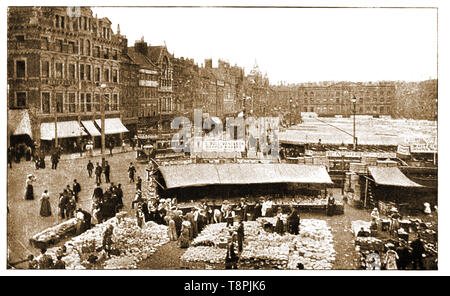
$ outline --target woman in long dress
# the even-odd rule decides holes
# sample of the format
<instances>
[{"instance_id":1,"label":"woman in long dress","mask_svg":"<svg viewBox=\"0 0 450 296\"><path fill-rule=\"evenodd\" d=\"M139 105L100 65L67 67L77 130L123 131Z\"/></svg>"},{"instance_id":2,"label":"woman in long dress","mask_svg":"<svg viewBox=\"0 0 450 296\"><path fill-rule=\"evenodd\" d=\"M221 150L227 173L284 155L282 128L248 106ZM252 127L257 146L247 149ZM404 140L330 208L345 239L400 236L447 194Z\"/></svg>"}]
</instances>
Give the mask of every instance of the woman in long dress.
<instances>
[{"instance_id":1,"label":"woman in long dress","mask_svg":"<svg viewBox=\"0 0 450 296\"><path fill-rule=\"evenodd\" d=\"M25 200L34 200L34 195L33 182L37 179L31 174L30 174L27 176L26 185Z\"/></svg>"},{"instance_id":2,"label":"woman in long dress","mask_svg":"<svg viewBox=\"0 0 450 296\"><path fill-rule=\"evenodd\" d=\"M182 224L181 233L178 243L179 243L180 248L188 248L189 246L189 234L190 222L186 220L184 220Z\"/></svg>"},{"instance_id":3,"label":"woman in long dress","mask_svg":"<svg viewBox=\"0 0 450 296\"><path fill-rule=\"evenodd\" d=\"M52 215L51 211L51 207L49 199L50 198L49 195L48 190L45 190L41 197L40 202L41 206L40 207L40 215L43 217L48 217Z\"/></svg>"}]
</instances>

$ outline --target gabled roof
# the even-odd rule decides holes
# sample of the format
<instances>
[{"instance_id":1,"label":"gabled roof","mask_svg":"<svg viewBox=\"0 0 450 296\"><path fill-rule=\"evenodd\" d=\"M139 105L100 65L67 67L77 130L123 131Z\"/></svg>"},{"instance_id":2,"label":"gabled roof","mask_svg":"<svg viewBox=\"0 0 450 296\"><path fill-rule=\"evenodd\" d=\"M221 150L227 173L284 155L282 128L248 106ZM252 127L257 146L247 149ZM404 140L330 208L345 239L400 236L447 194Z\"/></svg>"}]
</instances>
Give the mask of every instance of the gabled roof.
<instances>
[{"instance_id":1,"label":"gabled roof","mask_svg":"<svg viewBox=\"0 0 450 296\"><path fill-rule=\"evenodd\" d=\"M148 57L153 63L158 64L160 58L165 48L165 46L149 46L148 49Z\"/></svg>"},{"instance_id":2,"label":"gabled roof","mask_svg":"<svg viewBox=\"0 0 450 296\"><path fill-rule=\"evenodd\" d=\"M142 66L154 69L156 68L155 64L153 63L152 62L148 57L137 51L136 51L134 47L129 47L128 50L128 55L133 62Z\"/></svg>"}]
</instances>

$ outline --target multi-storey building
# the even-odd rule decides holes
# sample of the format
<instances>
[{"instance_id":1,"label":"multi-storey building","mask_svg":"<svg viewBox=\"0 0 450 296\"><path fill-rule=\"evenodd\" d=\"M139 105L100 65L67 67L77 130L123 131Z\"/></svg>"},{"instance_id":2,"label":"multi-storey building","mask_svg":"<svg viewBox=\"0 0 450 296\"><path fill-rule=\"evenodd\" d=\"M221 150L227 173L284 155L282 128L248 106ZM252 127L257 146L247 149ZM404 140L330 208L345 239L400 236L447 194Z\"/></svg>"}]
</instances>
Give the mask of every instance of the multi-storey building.
<instances>
[{"instance_id":1,"label":"multi-storey building","mask_svg":"<svg viewBox=\"0 0 450 296\"><path fill-rule=\"evenodd\" d=\"M8 101L10 110L24 109L30 116L32 130L29 135L37 144L48 148L57 143L68 149L81 146L86 137L93 136L99 144L100 113L105 110L105 134L110 136L127 131L120 121L121 116L119 75L121 48L121 37L113 33L110 20L94 17L90 8L83 7L74 11L64 7L10 7L8 13Z\"/></svg>"},{"instance_id":2,"label":"multi-storey building","mask_svg":"<svg viewBox=\"0 0 450 296\"><path fill-rule=\"evenodd\" d=\"M348 83L344 82L338 83L331 83L323 82L321 83L315 83L301 84L298 88L298 104L301 108L302 112L314 112L321 116L348 115L353 114L354 110L353 104L350 99L355 95L356 101L356 114L361 115L391 115L395 96L395 84L386 82L368 83Z\"/></svg>"}]
</instances>

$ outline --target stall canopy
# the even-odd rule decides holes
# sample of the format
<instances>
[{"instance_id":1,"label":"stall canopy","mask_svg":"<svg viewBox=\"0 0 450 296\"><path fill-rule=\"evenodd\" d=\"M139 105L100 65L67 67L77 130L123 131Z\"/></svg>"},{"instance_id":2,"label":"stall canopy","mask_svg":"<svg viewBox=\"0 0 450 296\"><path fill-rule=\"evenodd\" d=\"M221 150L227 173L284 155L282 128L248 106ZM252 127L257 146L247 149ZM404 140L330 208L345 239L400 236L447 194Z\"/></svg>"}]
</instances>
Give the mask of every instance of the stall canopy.
<instances>
[{"instance_id":1,"label":"stall canopy","mask_svg":"<svg viewBox=\"0 0 450 296\"><path fill-rule=\"evenodd\" d=\"M121 118L108 118L106 119L105 120L105 134L115 134L128 132L128 130L122 123L120 119ZM94 122L99 126L97 127L101 128L101 121L102 120L98 119Z\"/></svg>"},{"instance_id":2,"label":"stall canopy","mask_svg":"<svg viewBox=\"0 0 450 296\"><path fill-rule=\"evenodd\" d=\"M94 122L92 121L81 121L82 124L91 136L99 136L101 135L100 131L96 128Z\"/></svg>"},{"instance_id":3,"label":"stall canopy","mask_svg":"<svg viewBox=\"0 0 450 296\"><path fill-rule=\"evenodd\" d=\"M58 138L66 138L73 137L86 136L87 134L77 121L63 121L61 122L57 122L57 134ZM50 140L54 139L55 135L55 122L49 122L47 123L41 123L40 129L41 133L41 140Z\"/></svg>"},{"instance_id":4,"label":"stall canopy","mask_svg":"<svg viewBox=\"0 0 450 296\"><path fill-rule=\"evenodd\" d=\"M30 120L28 110L14 110L10 109L9 111L8 109L8 131L9 135L28 135L32 138L32 133Z\"/></svg>"},{"instance_id":5,"label":"stall canopy","mask_svg":"<svg viewBox=\"0 0 450 296\"><path fill-rule=\"evenodd\" d=\"M331 179L325 167L321 166L297 164L221 164L217 165L213 164L193 164L191 165L169 166L159 168L168 189L173 188L197 186L216 185L249 184L280 183L298 183L321 184L332 184Z\"/></svg>"},{"instance_id":6,"label":"stall canopy","mask_svg":"<svg viewBox=\"0 0 450 296\"><path fill-rule=\"evenodd\" d=\"M423 186L414 182L407 177L396 167L369 167L368 169L374 180L378 185L392 186L403 187L423 187Z\"/></svg>"}]
</instances>

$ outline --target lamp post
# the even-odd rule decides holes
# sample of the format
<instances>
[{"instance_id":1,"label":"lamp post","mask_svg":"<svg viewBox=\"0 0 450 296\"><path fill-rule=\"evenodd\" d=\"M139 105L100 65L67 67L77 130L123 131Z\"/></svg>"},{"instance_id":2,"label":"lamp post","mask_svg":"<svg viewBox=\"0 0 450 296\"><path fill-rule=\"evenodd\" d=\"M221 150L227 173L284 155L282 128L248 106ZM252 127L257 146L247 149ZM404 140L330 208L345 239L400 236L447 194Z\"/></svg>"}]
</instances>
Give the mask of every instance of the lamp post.
<instances>
[{"instance_id":1,"label":"lamp post","mask_svg":"<svg viewBox=\"0 0 450 296\"><path fill-rule=\"evenodd\" d=\"M101 88L103 89L101 98L100 102L101 120L101 154L103 157L105 150L105 115L104 96L105 96L104 91L106 87L106 84L101 84Z\"/></svg>"},{"instance_id":2,"label":"lamp post","mask_svg":"<svg viewBox=\"0 0 450 296\"><path fill-rule=\"evenodd\" d=\"M292 111L293 107L293 103L292 105L293 101L291 97L289 100L290 114L290 120L289 125L292 126L293 124L292 116L293 114L292 115L293 109Z\"/></svg>"},{"instance_id":3,"label":"lamp post","mask_svg":"<svg viewBox=\"0 0 450 296\"><path fill-rule=\"evenodd\" d=\"M353 105L353 110L352 108L353 116L353 150L356 150L357 146L356 128L356 97L353 95L351 99L351 101Z\"/></svg>"}]
</instances>

